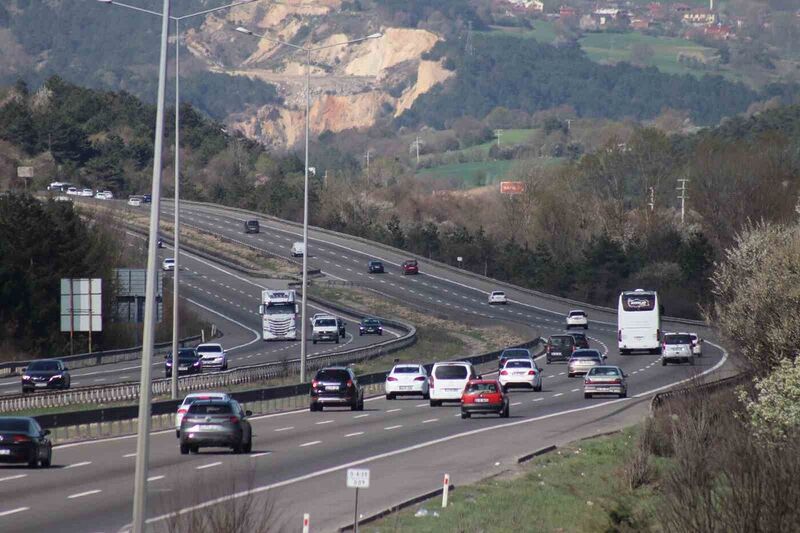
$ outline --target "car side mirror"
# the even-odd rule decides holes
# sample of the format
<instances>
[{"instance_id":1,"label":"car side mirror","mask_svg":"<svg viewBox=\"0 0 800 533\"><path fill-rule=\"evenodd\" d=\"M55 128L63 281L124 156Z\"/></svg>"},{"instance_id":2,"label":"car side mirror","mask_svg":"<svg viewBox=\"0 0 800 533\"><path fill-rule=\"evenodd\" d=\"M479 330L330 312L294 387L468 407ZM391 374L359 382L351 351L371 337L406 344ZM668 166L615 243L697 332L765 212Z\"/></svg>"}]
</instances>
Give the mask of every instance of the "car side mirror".
<instances>
[{"instance_id":1,"label":"car side mirror","mask_svg":"<svg viewBox=\"0 0 800 533\"><path fill-rule=\"evenodd\" d=\"M63 366L63 371L69 371L69 368L65 366L64 368Z\"/></svg>"},{"instance_id":2,"label":"car side mirror","mask_svg":"<svg viewBox=\"0 0 800 533\"><path fill-rule=\"evenodd\" d=\"M245 411L245 416L249 417L253 415L252 411L248 410Z\"/></svg>"},{"instance_id":3,"label":"car side mirror","mask_svg":"<svg viewBox=\"0 0 800 533\"><path fill-rule=\"evenodd\" d=\"M483 378L482 377L481 375L476 375L475 379L479 380Z\"/></svg>"},{"instance_id":4,"label":"car side mirror","mask_svg":"<svg viewBox=\"0 0 800 533\"><path fill-rule=\"evenodd\" d=\"M27 368L28 367L23 367L19 370L24 373L25 371L26 373Z\"/></svg>"},{"instance_id":5,"label":"car side mirror","mask_svg":"<svg viewBox=\"0 0 800 533\"><path fill-rule=\"evenodd\" d=\"M45 436L47 436L51 434L50 430L46 429L42 431L42 435Z\"/></svg>"}]
</instances>

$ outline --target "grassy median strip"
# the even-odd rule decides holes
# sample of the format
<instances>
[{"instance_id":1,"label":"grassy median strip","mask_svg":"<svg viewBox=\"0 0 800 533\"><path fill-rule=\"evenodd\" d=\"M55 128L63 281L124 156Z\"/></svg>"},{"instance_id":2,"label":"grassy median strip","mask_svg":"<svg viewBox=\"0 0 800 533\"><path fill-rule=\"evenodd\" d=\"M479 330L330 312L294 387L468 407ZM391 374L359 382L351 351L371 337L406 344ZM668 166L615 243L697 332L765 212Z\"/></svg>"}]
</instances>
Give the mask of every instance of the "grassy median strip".
<instances>
[{"instance_id":1,"label":"grassy median strip","mask_svg":"<svg viewBox=\"0 0 800 533\"><path fill-rule=\"evenodd\" d=\"M539 457L492 478L470 486L458 486L458 479L451 480L458 488L449 495L449 508L441 509L441 497L426 501L362 527L362 531L371 533L404 532L424 533L526 531L555 532L611 532L651 529L656 495L653 485L645 484L631 490L626 484L628 464L637 446L638 425L616 434L577 442ZM653 469L664 468L665 462L652 464Z\"/></svg>"}]
</instances>

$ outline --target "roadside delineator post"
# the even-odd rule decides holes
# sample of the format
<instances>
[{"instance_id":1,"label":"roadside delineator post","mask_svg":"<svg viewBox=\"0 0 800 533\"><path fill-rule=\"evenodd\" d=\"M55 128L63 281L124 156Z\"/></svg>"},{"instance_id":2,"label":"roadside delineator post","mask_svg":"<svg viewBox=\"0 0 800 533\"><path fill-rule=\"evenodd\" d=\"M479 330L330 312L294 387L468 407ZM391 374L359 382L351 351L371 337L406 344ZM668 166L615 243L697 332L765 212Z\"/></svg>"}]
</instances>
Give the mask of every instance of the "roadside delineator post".
<instances>
[{"instance_id":1,"label":"roadside delineator post","mask_svg":"<svg viewBox=\"0 0 800 533\"><path fill-rule=\"evenodd\" d=\"M449 474L446 473L444 474L443 489L442 508L446 508L447 506L450 481Z\"/></svg>"},{"instance_id":2,"label":"roadside delineator post","mask_svg":"<svg viewBox=\"0 0 800 533\"><path fill-rule=\"evenodd\" d=\"M309 533L310 527L310 517L309 513L305 513L303 516L303 530L302 528L303 533Z\"/></svg>"}]
</instances>

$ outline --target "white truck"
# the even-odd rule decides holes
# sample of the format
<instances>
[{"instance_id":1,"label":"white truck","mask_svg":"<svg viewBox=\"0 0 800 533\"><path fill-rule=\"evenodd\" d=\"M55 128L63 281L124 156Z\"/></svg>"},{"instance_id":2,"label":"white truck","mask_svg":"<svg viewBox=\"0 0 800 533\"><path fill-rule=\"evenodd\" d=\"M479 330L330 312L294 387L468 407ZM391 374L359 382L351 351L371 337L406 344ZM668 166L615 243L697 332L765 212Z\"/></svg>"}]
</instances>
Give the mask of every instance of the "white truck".
<instances>
[{"instance_id":1,"label":"white truck","mask_svg":"<svg viewBox=\"0 0 800 533\"><path fill-rule=\"evenodd\" d=\"M292 290L262 290L262 302L258 309L262 317L263 340L297 340L299 335L298 328L298 306L296 302L296 292Z\"/></svg>"}]
</instances>

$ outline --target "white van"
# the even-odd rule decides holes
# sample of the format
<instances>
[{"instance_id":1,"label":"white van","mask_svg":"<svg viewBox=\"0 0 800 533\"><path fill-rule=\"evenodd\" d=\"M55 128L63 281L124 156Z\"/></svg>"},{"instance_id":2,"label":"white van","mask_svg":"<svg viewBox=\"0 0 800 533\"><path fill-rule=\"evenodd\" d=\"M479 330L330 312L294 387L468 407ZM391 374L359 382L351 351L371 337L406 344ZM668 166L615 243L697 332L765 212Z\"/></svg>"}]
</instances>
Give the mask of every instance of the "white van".
<instances>
[{"instance_id":1,"label":"white van","mask_svg":"<svg viewBox=\"0 0 800 533\"><path fill-rule=\"evenodd\" d=\"M429 379L429 395L431 407L441 406L443 401L449 401L460 402L464 390L469 380L479 378L472 364L467 362L455 361L457 362L443 362L434 364Z\"/></svg>"},{"instance_id":2,"label":"white van","mask_svg":"<svg viewBox=\"0 0 800 533\"><path fill-rule=\"evenodd\" d=\"M292 257L296 257L305 255L305 247L303 242L293 242L291 249L291 253Z\"/></svg>"}]
</instances>

